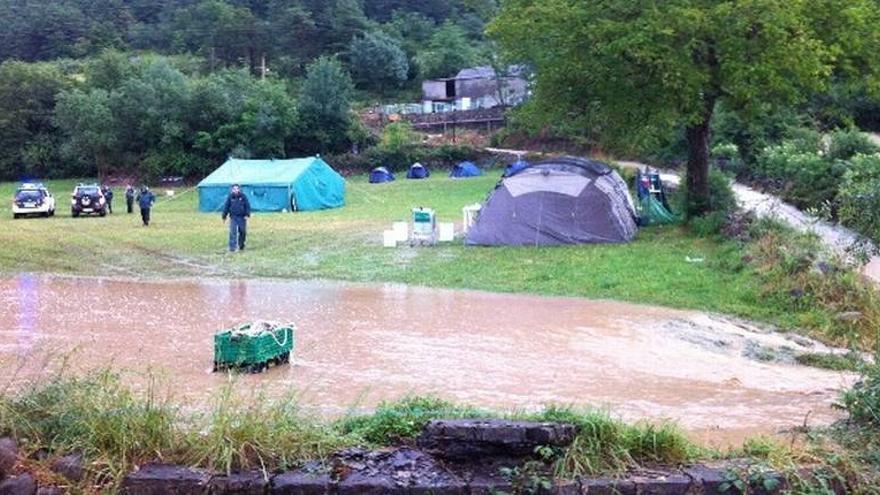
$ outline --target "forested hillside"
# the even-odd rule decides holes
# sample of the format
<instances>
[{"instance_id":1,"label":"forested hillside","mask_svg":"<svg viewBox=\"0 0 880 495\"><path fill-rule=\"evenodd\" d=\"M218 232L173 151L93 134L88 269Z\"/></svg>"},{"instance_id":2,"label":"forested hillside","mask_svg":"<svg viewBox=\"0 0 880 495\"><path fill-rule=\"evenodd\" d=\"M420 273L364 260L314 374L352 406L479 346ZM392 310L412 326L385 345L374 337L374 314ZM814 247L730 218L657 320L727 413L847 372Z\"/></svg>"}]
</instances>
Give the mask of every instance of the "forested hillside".
<instances>
[{"instance_id":1,"label":"forested hillside","mask_svg":"<svg viewBox=\"0 0 880 495\"><path fill-rule=\"evenodd\" d=\"M352 104L415 98L421 78L452 75L465 66L492 61L483 29L496 10L495 0L436 0L424 3L399 0L150 0L113 1L65 0L55 2L0 0L0 18L5 28L0 33L0 121L0 178L11 179L124 172L146 177L164 174L199 175L230 154L265 157L346 150L371 138L349 115Z\"/></svg>"}]
</instances>

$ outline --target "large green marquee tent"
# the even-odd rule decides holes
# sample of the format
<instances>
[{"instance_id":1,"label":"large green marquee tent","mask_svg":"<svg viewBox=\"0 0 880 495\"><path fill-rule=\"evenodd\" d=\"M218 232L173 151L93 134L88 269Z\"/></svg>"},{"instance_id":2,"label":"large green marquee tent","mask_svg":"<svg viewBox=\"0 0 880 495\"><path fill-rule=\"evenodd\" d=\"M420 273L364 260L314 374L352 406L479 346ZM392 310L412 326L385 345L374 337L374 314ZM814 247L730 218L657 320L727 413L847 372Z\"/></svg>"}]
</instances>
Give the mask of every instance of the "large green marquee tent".
<instances>
[{"instance_id":1,"label":"large green marquee tent","mask_svg":"<svg viewBox=\"0 0 880 495\"><path fill-rule=\"evenodd\" d=\"M344 206L345 180L324 161L319 157L308 158L260 160L230 159L198 184L199 198L199 209L203 212L217 212L221 210L232 185L238 183L250 201L252 211L263 212L300 211L317 210Z\"/></svg>"}]
</instances>

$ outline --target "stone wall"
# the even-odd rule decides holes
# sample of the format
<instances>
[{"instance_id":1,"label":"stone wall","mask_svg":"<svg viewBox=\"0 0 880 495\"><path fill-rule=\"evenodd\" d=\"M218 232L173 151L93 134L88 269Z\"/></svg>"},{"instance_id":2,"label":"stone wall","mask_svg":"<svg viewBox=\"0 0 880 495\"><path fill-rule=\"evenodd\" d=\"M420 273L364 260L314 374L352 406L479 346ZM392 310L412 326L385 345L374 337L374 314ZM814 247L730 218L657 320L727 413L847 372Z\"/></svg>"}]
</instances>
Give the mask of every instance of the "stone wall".
<instances>
[{"instance_id":1,"label":"stone wall","mask_svg":"<svg viewBox=\"0 0 880 495\"><path fill-rule=\"evenodd\" d=\"M120 491L127 495L266 495L270 494L305 495L488 495L493 494L650 495L738 494L738 489L727 487L731 473L748 471L749 465L733 463L712 466L700 465L637 470L617 477L585 477L567 480L553 478L550 465L535 456L539 447L566 448L579 433L573 425L495 420L444 420L429 422L415 444L377 450L351 449L340 451L326 460L306 463L295 470L273 473L256 471L229 474L214 473L177 465L148 464L123 478ZM0 439L0 495L53 495L67 492L63 487L39 486L34 477L22 471L17 447L12 439ZM74 454L53 459L51 469L74 484L84 477L82 456ZM758 483L748 489L749 494L760 495L784 492L787 480L779 473L765 472ZM842 487L836 487L837 493L845 493Z\"/></svg>"}]
</instances>

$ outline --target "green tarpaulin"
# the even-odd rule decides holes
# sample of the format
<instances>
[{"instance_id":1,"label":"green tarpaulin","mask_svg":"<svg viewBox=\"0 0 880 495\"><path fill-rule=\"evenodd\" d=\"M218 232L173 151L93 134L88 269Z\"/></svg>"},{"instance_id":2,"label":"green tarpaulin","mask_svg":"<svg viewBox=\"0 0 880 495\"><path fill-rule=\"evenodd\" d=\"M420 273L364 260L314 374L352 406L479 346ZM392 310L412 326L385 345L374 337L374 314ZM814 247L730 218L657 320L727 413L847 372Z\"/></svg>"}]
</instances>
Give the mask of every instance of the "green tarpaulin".
<instances>
[{"instance_id":1,"label":"green tarpaulin","mask_svg":"<svg viewBox=\"0 0 880 495\"><path fill-rule=\"evenodd\" d=\"M640 219L640 224L644 226L668 224L679 222L679 218L668 210L662 203L652 195L648 194L641 199L639 207Z\"/></svg>"}]
</instances>

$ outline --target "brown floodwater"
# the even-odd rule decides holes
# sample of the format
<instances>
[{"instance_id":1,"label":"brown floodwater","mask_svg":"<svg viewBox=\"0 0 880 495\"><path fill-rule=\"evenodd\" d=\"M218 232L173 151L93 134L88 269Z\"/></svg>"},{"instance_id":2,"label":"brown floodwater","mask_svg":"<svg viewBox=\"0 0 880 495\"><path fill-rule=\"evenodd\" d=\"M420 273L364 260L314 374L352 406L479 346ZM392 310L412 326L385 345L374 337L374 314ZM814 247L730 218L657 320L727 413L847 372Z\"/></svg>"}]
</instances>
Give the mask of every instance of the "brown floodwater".
<instances>
[{"instance_id":1,"label":"brown floodwater","mask_svg":"<svg viewBox=\"0 0 880 495\"><path fill-rule=\"evenodd\" d=\"M741 325L710 324L713 320L697 313L614 302L418 288L399 285L370 285L318 282L198 280L166 281L56 277L24 274L0 280L0 374L30 381L39 370L53 369L63 363L76 370L110 366L134 372L125 376L138 387L148 371L166 376L179 400L196 406L210 399L228 380L223 373L212 373L212 335L216 330L254 319L296 322L296 343L292 365L275 368L262 375L241 376L234 385L244 390L263 389L269 395L297 391L303 404L332 415L412 394L430 394L477 406L534 410L551 403L605 408L623 419L675 420L697 438L724 445L754 433L774 433L803 424L808 414L810 425L829 423L839 416L830 408L839 389L852 381L850 375L794 365L757 361L739 350Z\"/></svg>"}]
</instances>

